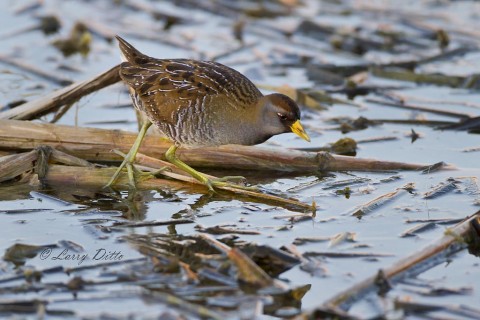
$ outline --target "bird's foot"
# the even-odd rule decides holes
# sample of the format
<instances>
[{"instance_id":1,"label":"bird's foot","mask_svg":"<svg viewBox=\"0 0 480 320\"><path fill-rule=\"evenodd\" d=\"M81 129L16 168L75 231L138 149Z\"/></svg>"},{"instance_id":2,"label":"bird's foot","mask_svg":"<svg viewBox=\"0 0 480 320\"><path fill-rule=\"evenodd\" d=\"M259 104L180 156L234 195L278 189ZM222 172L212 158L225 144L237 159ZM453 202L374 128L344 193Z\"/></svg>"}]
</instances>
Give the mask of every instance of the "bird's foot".
<instances>
[{"instance_id":1,"label":"bird's foot","mask_svg":"<svg viewBox=\"0 0 480 320\"><path fill-rule=\"evenodd\" d=\"M171 171L171 168L167 166L165 166L157 170L149 172L146 172L140 171L139 175L145 176L148 178L155 178L159 176L161 174L166 171Z\"/></svg>"},{"instance_id":2,"label":"bird's foot","mask_svg":"<svg viewBox=\"0 0 480 320\"><path fill-rule=\"evenodd\" d=\"M118 178L123 170L124 168L128 168L127 162L128 163L129 163L128 158L130 154L130 152L126 155L118 150L113 150L114 153L121 155L124 159L123 161L112 176L108 182L104 187L107 188L112 186Z\"/></svg>"},{"instance_id":3,"label":"bird's foot","mask_svg":"<svg viewBox=\"0 0 480 320\"><path fill-rule=\"evenodd\" d=\"M225 187L242 190L251 191L259 191L258 187L252 186L246 186L245 183L241 184L232 183L227 181L235 180L239 180L238 177L232 177L235 179L231 179L233 178L229 176L228 177L218 178L209 179L207 178L203 181L202 182L208 187L210 191L215 192L215 188L219 188L220 189ZM245 178L241 177L242 182L245 182Z\"/></svg>"},{"instance_id":4,"label":"bird's foot","mask_svg":"<svg viewBox=\"0 0 480 320\"><path fill-rule=\"evenodd\" d=\"M152 173L148 172L144 172L138 169L134 164L136 154L132 156L132 149L127 155L118 150L112 150L117 154L123 157L124 159L120 166L119 166L114 174L106 185L105 187L109 187L113 185L118 178L121 172L125 169L127 170L127 174L129 179L129 185L134 189L136 189L136 182L137 178L144 177L152 178Z\"/></svg>"},{"instance_id":5,"label":"bird's foot","mask_svg":"<svg viewBox=\"0 0 480 320\"><path fill-rule=\"evenodd\" d=\"M176 157L175 154L177 147L176 145L172 145L167 151L165 155L168 161L174 165L178 168L189 174L194 178L208 187L209 191L214 192L216 187L220 189L226 187L234 189L238 189L252 191L259 191L256 187L245 186L245 182L243 185L227 182L233 180L240 180L244 182L247 180L243 177L233 176L229 176L222 178L209 178L204 174L194 169Z\"/></svg>"},{"instance_id":6,"label":"bird's foot","mask_svg":"<svg viewBox=\"0 0 480 320\"><path fill-rule=\"evenodd\" d=\"M213 180L220 182L233 182L236 184L242 185L246 185L246 183L247 181L245 177L241 176L225 176L220 178L216 178Z\"/></svg>"},{"instance_id":7,"label":"bird's foot","mask_svg":"<svg viewBox=\"0 0 480 320\"><path fill-rule=\"evenodd\" d=\"M142 126L136 138L134 143L130 149L127 155L117 150L113 151L118 154L124 158L123 162L118 168L105 187L111 187L118 178L123 169L126 167L130 186L134 189L136 188L135 179L135 174L142 171L135 168L133 164L142 141L148 129L152 124L150 121L145 121Z\"/></svg>"}]
</instances>

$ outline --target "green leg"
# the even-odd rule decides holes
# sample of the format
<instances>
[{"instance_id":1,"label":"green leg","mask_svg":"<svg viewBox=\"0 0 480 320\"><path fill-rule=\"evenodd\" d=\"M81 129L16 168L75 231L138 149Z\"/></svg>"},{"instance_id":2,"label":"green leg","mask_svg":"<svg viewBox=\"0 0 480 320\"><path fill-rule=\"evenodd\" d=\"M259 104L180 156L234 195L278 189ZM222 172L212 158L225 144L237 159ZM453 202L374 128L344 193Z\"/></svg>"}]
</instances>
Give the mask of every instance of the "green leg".
<instances>
[{"instance_id":1,"label":"green leg","mask_svg":"<svg viewBox=\"0 0 480 320\"><path fill-rule=\"evenodd\" d=\"M200 172L194 169L176 157L175 153L178 147L173 144L167 151L165 155L167 160L174 165L180 169L191 175L191 176L207 186L212 192L214 187L228 186L239 189L252 190L258 190L254 187L245 187L238 185L230 183L225 182L224 183L225 179L210 179ZM237 176L233 178L238 178Z\"/></svg>"},{"instance_id":2,"label":"green leg","mask_svg":"<svg viewBox=\"0 0 480 320\"><path fill-rule=\"evenodd\" d=\"M186 172L199 181L205 184L212 190L210 182L209 184L209 179L199 172L195 170L179 159L177 158L175 154L178 147L174 145L172 145L167 151L165 155L167 160L171 163L173 164L180 169Z\"/></svg>"},{"instance_id":3,"label":"green leg","mask_svg":"<svg viewBox=\"0 0 480 320\"><path fill-rule=\"evenodd\" d=\"M135 141L127 155L125 156L123 161L105 187L109 187L117 180L120 173L125 166L126 166L129 179L129 183L135 188L135 179L133 163L134 163L137 153L143 140L145 136L147 131L152 124L152 123L146 120L142 126L139 132Z\"/></svg>"}]
</instances>

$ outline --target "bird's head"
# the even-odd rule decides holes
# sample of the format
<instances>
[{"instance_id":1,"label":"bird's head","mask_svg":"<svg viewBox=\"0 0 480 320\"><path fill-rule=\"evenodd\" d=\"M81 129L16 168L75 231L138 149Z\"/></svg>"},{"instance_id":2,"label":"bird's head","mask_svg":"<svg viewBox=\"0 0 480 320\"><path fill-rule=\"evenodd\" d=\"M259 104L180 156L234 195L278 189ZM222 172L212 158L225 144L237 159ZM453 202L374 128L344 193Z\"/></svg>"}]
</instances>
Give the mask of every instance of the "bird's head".
<instances>
[{"instance_id":1,"label":"bird's head","mask_svg":"<svg viewBox=\"0 0 480 320\"><path fill-rule=\"evenodd\" d=\"M273 135L290 132L293 132L303 139L310 142L310 138L304 129L300 121L300 110L297 104L292 99L285 95L277 93L274 93L263 97L260 102L262 110L262 119L264 124L264 128L268 134Z\"/></svg>"}]
</instances>

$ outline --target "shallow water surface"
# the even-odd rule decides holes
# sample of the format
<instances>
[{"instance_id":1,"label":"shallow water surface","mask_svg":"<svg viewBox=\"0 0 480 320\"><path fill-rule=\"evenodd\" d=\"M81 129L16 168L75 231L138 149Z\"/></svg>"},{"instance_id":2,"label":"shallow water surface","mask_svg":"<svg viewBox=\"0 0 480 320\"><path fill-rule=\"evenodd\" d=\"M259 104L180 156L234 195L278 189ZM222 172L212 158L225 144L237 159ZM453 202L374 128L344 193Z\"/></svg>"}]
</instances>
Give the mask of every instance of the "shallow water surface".
<instances>
[{"instance_id":1,"label":"shallow water surface","mask_svg":"<svg viewBox=\"0 0 480 320\"><path fill-rule=\"evenodd\" d=\"M135 2L47 1L20 14L16 11L35 2L11 0L0 2L0 56L7 56L76 82L104 72L119 62L117 44L106 40L94 30L123 35L142 51L156 57L215 59L248 75L257 85L274 86L286 85L309 92L324 90L338 101L322 111L302 106L302 122L313 140L310 144L291 134L276 136L262 146L274 148L318 148L346 137L359 141L356 157L430 165L442 161L456 168L426 173L415 171L389 172L270 173L250 171L233 172L275 194L319 205L315 215L220 194L208 195L167 189L117 192L54 187L35 183L0 187L0 214L2 221L0 251L5 253L0 263L0 314L13 318L17 313L39 316L99 319L103 316L149 318L165 315L201 318L203 305L212 313L205 316L237 319L287 317L316 308L336 294L394 264L442 237L447 229L478 210L480 203L479 134L441 129L414 120L458 122L460 118L371 102L375 99L476 116L480 113L480 95L477 87L455 87L382 77L365 70L365 79L356 85L372 88L366 95L356 95L352 101L339 89L346 88L308 74L315 67L327 65L347 66L423 59L441 54L434 32L441 23L452 39L445 50L473 46L471 53L423 63L414 70L420 73L470 77L478 68L478 41L464 24L478 25L479 4L467 1L409 1L370 2L366 1L301 1L265 1L265 8L254 2L215 1ZM368 296L352 306L350 313L363 319L377 316L471 318L480 315L476 302L480 299L480 270L479 258L464 249L422 273L397 282L385 297ZM237 283L231 263L211 247L193 245L204 232L239 248L254 244L288 252L296 265L273 276L283 282L288 292L254 288ZM57 124L137 131L137 119L124 84L116 84L81 99L58 120ZM18 100L34 100L62 86L28 71L0 61L0 108ZM56 39L66 36L76 21L82 21L94 31L90 52L85 58L77 54L66 58L50 44ZM37 23L36 16L55 15L63 22L59 34L45 36L39 31L19 32ZM448 309L423 314L419 309L395 308L394 302L403 299L426 304L473 307L456 313ZM341 133L338 119L356 119L361 117L383 122L361 130ZM332 34L299 34L296 27L305 20L333 28ZM367 40L387 41L378 32L397 34L393 48L376 47ZM233 36L233 25L243 18L243 44ZM153 18L152 10L171 16L172 27L165 29L166 17ZM290 298L290 291L311 285L299 299ZM178 260L190 266L200 280L193 280ZM331 48L336 38L345 38L340 48ZM288 16L267 18L279 10ZM441 193L428 194L440 186L446 186ZM33 121L52 121L52 114ZM420 136L412 142L412 129ZM395 196L377 199L395 191ZM362 45L367 53L357 54ZM216 176L226 172L208 171ZM411 182L414 188L402 189ZM361 209L363 216L353 215ZM134 3L145 6L134 9Z\"/></svg>"}]
</instances>

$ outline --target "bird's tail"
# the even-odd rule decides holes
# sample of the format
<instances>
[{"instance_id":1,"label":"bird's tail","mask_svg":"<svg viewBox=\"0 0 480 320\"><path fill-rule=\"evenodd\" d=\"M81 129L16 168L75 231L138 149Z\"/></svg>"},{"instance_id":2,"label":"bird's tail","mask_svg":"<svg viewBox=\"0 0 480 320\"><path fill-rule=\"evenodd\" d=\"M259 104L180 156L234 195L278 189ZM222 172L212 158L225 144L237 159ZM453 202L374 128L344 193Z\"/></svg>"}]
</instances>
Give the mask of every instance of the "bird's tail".
<instances>
[{"instance_id":1,"label":"bird's tail","mask_svg":"<svg viewBox=\"0 0 480 320\"><path fill-rule=\"evenodd\" d=\"M148 57L136 49L129 43L122 38L120 36L116 35L116 39L118 40L122 58L123 61L127 61L130 63L135 65L144 63L145 59Z\"/></svg>"}]
</instances>

